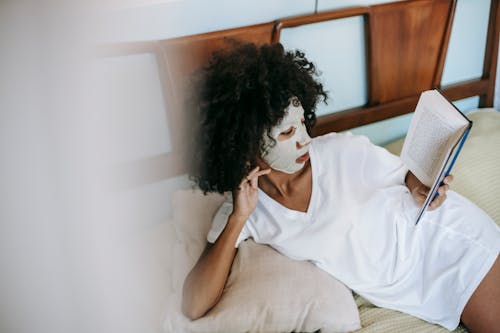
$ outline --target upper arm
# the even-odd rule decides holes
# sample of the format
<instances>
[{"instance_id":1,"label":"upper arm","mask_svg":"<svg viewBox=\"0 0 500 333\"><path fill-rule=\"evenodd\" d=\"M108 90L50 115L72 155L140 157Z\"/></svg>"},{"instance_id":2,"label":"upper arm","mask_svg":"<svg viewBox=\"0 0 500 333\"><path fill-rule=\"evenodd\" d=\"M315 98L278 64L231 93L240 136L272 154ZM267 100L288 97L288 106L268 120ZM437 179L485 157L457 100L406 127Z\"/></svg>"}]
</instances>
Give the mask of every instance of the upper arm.
<instances>
[{"instance_id":1,"label":"upper arm","mask_svg":"<svg viewBox=\"0 0 500 333\"><path fill-rule=\"evenodd\" d=\"M360 151L362 151L363 159L363 179L367 184L377 186L405 185L405 181L408 171L408 169L398 156L391 153L387 150L370 142L368 138L364 138L360 145Z\"/></svg>"},{"instance_id":2,"label":"upper arm","mask_svg":"<svg viewBox=\"0 0 500 333\"><path fill-rule=\"evenodd\" d=\"M213 243L207 242L203 251L199 257L197 261L197 265L203 258L205 258L210 251L214 245Z\"/></svg>"}]
</instances>

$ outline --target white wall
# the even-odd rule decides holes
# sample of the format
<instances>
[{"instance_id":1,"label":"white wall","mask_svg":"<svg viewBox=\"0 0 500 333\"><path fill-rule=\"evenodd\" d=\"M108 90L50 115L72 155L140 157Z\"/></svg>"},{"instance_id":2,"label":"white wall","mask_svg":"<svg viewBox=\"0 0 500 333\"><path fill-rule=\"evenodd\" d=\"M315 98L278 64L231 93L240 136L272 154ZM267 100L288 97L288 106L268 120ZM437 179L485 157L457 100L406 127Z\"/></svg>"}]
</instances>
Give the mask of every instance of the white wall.
<instances>
[{"instance_id":1,"label":"white wall","mask_svg":"<svg viewBox=\"0 0 500 333\"><path fill-rule=\"evenodd\" d=\"M241 26L268 22L281 17L293 16L314 13L315 6L314 1L306 0L296 0L292 1L282 0L269 1L265 0L240 1L228 0L179 0L156 3L149 5L126 7L118 5L113 11L104 13L93 23L99 25L100 32L98 40L113 42L151 40L169 38L226 29Z\"/></svg>"}]
</instances>

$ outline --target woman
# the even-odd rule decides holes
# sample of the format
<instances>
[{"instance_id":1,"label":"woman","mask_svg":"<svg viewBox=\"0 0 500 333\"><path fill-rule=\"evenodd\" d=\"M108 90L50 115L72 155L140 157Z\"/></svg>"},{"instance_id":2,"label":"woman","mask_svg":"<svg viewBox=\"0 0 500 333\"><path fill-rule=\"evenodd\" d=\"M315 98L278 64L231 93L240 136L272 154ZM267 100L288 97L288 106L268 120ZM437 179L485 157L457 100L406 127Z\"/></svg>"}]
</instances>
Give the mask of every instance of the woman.
<instances>
[{"instance_id":1,"label":"woman","mask_svg":"<svg viewBox=\"0 0 500 333\"><path fill-rule=\"evenodd\" d=\"M239 243L250 236L258 243L268 244L293 259L309 260L376 305L402 311L451 329L456 328L460 319L473 332L492 332L500 315L500 264L497 258L500 247L500 230L485 213L466 199L448 189L453 176L446 178L430 208L418 225L414 224L415 215L428 190L401 162L398 157L370 143L366 137L334 133L311 139L309 134L315 121L314 107L321 97L327 100L322 85L315 80L316 69L301 52L286 52L280 44L257 46L248 43L234 47L233 51L216 53L207 67L199 87L196 105L201 117L196 153L197 166L191 173L202 191L219 192L232 191L232 195L217 212L208 236L209 244L185 281L183 295L183 312L192 319L199 318L219 301Z\"/></svg>"}]
</instances>

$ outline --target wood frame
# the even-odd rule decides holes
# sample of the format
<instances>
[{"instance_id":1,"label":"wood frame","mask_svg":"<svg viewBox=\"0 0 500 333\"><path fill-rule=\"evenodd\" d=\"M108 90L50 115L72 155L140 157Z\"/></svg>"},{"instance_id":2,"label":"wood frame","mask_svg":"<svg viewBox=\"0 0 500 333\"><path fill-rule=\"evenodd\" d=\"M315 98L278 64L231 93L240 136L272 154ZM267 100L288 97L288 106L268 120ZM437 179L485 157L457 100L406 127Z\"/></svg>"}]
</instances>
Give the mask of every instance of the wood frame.
<instances>
[{"instance_id":1,"label":"wood frame","mask_svg":"<svg viewBox=\"0 0 500 333\"><path fill-rule=\"evenodd\" d=\"M416 105L420 92L428 89L439 88L451 101L474 96L480 96L480 107L493 106L499 31L499 8L497 0L491 1L483 74L481 78L444 87L440 85L456 7L456 0L415 0L346 9L284 20L278 23L277 30L334 19L361 15L365 16L365 35L368 36L366 43L368 101L365 105L319 117L313 135L320 135L333 131L341 131L412 112ZM413 45L423 46L428 39L433 37L433 45L428 46L433 52L422 52L426 63L416 66L417 59L410 54L402 58L406 67L403 71L399 68L400 77L415 77L411 69L426 70L426 77L405 92L399 92L401 84L408 84L408 81L400 80L391 81L391 74L386 75L391 62L399 60L392 58L386 63L382 63L383 58L387 59L387 54L399 54L398 50L402 50L408 46L405 38L392 38L389 45L382 45L378 51L374 49L383 42L395 22L400 22L398 29L407 31L405 37L410 37ZM422 18L416 25L414 17L421 16L422 10L426 10L428 19ZM426 25L430 26L428 30L418 36L415 30ZM379 91L380 87L390 86L392 82L393 91L386 93ZM379 54L381 48L385 52L383 57Z\"/></svg>"},{"instance_id":2,"label":"wood frame","mask_svg":"<svg viewBox=\"0 0 500 333\"><path fill-rule=\"evenodd\" d=\"M176 150L147 163L156 163L156 167L143 168L140 161L128 168L122 178L135 179L134 183L152 182L183 174L187 163L185 142L191 118L182 111L182 101L185 95L185 81L189 74L207 62L211 53L220 48L231 47L226 41L231 38L259 44L279 42L282 30L287 28L363 15L366 44L368 104L319 117L313 132L314 136L334 131L341 131L412 112L422 90L439 88L451 101L480 95L479 107L493 107L500 26L500 11L499 0L491 0L485 53L482 76L476 79L447 86L440 86L457 0L409 0L378 5L354 7L281 19L266 23L165 40L102 46L98 54L106 56L152 52L156 54L168 112L169 123L177 124L169 131ZM398 68L391 71L390 62L398 63ZM408 77L416 78L409 85ZM144 169L153 170L145 176Z\"/></svg>"}]
</instances>

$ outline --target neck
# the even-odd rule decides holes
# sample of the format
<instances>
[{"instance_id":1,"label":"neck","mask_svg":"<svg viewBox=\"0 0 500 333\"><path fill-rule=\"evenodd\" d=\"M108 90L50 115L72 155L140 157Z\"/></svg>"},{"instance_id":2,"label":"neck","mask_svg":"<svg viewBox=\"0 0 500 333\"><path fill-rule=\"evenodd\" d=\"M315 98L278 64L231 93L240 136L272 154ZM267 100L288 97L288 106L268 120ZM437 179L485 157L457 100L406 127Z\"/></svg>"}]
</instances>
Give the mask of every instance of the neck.
<instances>
[{"instance_id":1,"label":"neck","mask_svg":"<svg viewBox=\"0 0 500 333\"><path fill-rule=\"evenodd\" d=\"M302 178L308 171L310 167L310 161L308 160L300 170L295 173L291 174L286 173L279 171L273 169L271 173L259 177L259 186L264 192L269 193L273 192L282 196L288 196L294 189L298 179ZM265 166L264 168L269 168L269 166Z\"/></svg>"}]
</instances>

